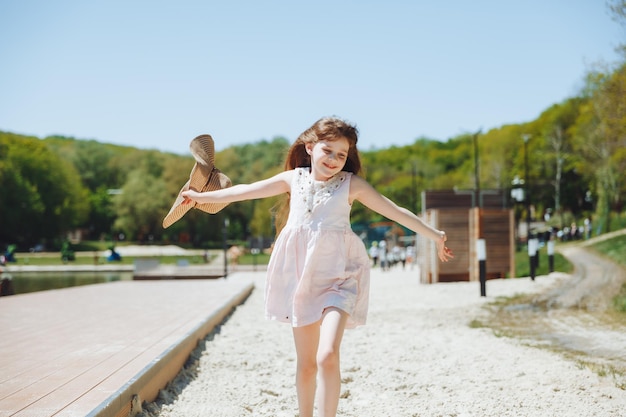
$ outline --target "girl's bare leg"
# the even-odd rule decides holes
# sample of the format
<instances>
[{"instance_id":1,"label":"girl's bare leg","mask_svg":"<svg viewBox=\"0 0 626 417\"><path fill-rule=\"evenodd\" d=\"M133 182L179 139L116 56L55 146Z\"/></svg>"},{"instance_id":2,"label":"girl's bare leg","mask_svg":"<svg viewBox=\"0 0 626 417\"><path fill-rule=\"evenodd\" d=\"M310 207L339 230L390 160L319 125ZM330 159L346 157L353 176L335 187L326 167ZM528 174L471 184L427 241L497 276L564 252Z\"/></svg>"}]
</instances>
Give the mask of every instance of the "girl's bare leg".
<instances>
[{"instance_id":1,"label":"girl's bare leg","mask_svg":"<svg viewBox=\"0 0 626 417\"><path fill-rule=\"evenodd\" d=\"M317 361L320 376L319 381L318 403L319 417L335 417L337 412L341 386L340 365L340 346L347 320L348 314L341 310L336 308L329 308L324 311L320 326L319 343L317 350Z\"/></svg>"},{"instance_id":2,"label":"girl's bare leg","mask_svg":"<svg viewBox=\"0 0 626 417\"><path fill-rule=\"evenodd\" d=\"M316 387L316 382L317 366L316 357L320 336L320 322L302 327L294 327L293 332L297 356L296 387L299 407L300 417L313 417L314 403Z\"/></svg>"}]
</instances>

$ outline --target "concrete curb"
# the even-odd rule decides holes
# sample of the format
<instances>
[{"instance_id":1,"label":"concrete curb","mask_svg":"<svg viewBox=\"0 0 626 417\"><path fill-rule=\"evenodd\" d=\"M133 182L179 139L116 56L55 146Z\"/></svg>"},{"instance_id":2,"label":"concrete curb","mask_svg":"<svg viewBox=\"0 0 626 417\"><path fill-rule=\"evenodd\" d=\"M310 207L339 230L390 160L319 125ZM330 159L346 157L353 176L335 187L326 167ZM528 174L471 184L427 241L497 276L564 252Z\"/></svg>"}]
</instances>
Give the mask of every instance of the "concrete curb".
<instances>
[{"instance_id":1,"label":"concrete curb","mask_svg":"<svg viewBox=\"0 0 626 417\"><path fill-rule=\"evenodd\" d=\"M206 318L206 320L184 336L175 344L156 358L126 384L86 416L89 417L123 417L132 416L141 411L141 403L146 402L153 402L157 397L160 390L173 380L183 367L191 352L197 347L198 343L212 331L239 305L243 303L255 288L254 283L250 283L237 294L225 301L222 307Z\"/></svg>"}]
</instances>

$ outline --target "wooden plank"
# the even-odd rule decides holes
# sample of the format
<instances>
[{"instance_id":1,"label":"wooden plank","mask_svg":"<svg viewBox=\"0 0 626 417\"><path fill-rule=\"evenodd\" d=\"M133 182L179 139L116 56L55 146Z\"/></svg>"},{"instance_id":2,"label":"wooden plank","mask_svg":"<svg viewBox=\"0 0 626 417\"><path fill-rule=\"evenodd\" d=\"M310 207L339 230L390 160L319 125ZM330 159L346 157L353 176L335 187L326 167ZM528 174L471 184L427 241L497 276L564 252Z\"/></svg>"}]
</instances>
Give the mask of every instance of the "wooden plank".
<instances>
[{"instance_id":1,"label":"wooden plank","mask_svg":"<svg viewBox=\"0 0 626 417\"><path fill-rule=\"evenodd\" d=\"M238 273L225 280L122 281L5 297L0 300L0 328L4 329L0 344L0 416L84 416L95 410L102 416L114 415L129 404L133 394L130 388L151 400L172 376L176 374L199 339L205 336L236 304L241 302L253 288L253 277L264 273Z\"/></svg>"}]
</instances>

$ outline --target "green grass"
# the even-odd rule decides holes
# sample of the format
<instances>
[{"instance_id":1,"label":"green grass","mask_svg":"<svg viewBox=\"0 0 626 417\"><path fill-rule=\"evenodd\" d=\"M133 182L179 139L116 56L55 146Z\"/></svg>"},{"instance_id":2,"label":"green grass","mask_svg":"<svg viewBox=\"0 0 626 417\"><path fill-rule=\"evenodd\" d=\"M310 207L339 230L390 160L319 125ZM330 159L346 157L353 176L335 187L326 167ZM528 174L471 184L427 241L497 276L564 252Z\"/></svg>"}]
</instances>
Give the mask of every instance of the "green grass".
<instances>
[{"instance_id":1,"label":"green grass","mask_svg":"<svg viewBox=\"0 0 626 417\"><path fill-rule=\"evenodd\" d=\"M624 284L621 288L620 293L614 297L613 302L613 306L615 310L621 313L626 313L626 284Z\"/></svg>"},{"instance_id":2,"label":"green grass","mask_svg":"<svg viewBox=\"0 0 626 417\"><path fill-rule=\"evenodd\" d=\"M238 264L243 265L266 265L269 261L270 255L263 253L257 255L247 254L240 256L238 260Z\"/></svg>"},{"instance_id":3,"label":"green grass","mask_svg":"<svg viewBox=\"0 0 626 417\"><path fill-rule=\"evenodd\" d=\"M20 253L16 255L17 261L16 265L50 266L61 265L96 265L111 264L132 265L136 259L145 259L147 258L159 260L160 264L175 264L181 260L185 260L190 264L201 264L205 263L202 256L156 256L152 257L142 256L123 256L121 261L107 261L105 257L96 255L92 252L75 252L76 260L64 262L61 258L61 254L46 254L46 257L39 254L32 254Z\"/></svg>"},{"instance_id":4,"label":"green grass","mask_svg":"<svg viewBox=\"0 0 626 417\"><path fill-rule=\"evenodd\" d=\"M594 251L600 255L608 258L626 268L626 235L621 235L613 238L598 242L590 246L590 249ZM613 300L613 306L615 310L621 313L626 313L626 284L624 284L621 289L620 293L615 296Z\"/></svg>"},{"instance_id":5,"label":"green grass","mask_svg":"<svg viewBox=\"0 0 626 417\"><path fill-rule=\"evenodd\" d=\"M110 248L112 242L100 241L84 241L79 244L73 244L72 249L75 253L75 260L64 262L61 258L60 252L48 252L40 253L20 252L16 254L17 263L15 265L51 266L70 265L97 265L110 264L133 265L135 260L148 258L158 260L160 264L175 264L182 260L186 260L190 264L205 264L204 257L199 255L185 256L123 256L121 261L107 261L106 257L99 255ZM269 255L264 253L253 255L249 253L241 256L238 260L238 264L243 265L267 265L269 259ZM115 248L119 250L125 246L136 244L133 242L128 242L123 244L116 244Z\"/></svg>"},{"instance_id":6,"label":"green grass","mask_svg":"<svg viewBox=\"0 0 626 417\"><path fill-rule=\"evenodd\" d=\"M626 267L626 235L621 235L613 238L598 242L590 246L592 250L601 255L609 258L615 262L625 267Z\"/></svg>"},{"instance_id":7,"label":"green grass","mask_svg":"<svg viewBox=\"0 0 626 417\"><path fill-rule=\"evenodd\" d=\"M528 252L526 247L522 247L522 250L515 253L515 271L517 277L523 277L530 276L530 268ZM547 275L549 272L549 259L546 246L545 246L539 250L539 266L535 272L535 276ZM573 265L563 256L559 253L555 251L554 258L554 271L569 273L573 272Z\"/></svg>"},{"instance_id":8,"label":"green grass","mask_svg":"<svg viewBox=\"0 0 626 417\"><path fill-rule=\"evenodd\" d=\"M107 264L114 265L133 265L136 259L156 259L162 265L175 264L182 260L186 260L191 265L205 263L203 256L196 255L194 256L123 256L121 261L107 261L105 257L96 255L92 252L75 252L76 260L64 262L61 258L60 253L51 253L46 255L27 253L17 253L17 263L8 265L56 266L65 265L103 265ZM269 254L257 254L255 260L255 255L250 254L246 254L239 257L237 264L242 265L267 265L269 258Z\"/></svg>"}]
</instances>

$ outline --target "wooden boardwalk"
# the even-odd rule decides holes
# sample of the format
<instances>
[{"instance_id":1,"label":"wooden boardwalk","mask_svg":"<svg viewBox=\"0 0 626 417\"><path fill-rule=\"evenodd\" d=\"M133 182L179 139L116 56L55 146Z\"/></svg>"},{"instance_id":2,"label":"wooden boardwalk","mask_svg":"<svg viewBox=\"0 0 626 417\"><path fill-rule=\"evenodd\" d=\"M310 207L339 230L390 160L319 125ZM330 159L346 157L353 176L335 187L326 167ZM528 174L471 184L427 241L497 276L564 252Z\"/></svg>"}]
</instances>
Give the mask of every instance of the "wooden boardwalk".
<instances>
[{"instance_id":1,"label":"wooden boardwalk","mask_svg":"<svg viewBox=\"0 0 626 417\"><path fill-rule=\"evenodd\" d=\"M145 401L153 401L164 386L175 377L198 342L220 323L237 305L241 304L254 288L254 283L264 278L264 272L240 272L229 275L228 279L190 280L122 281L10 296L0 299L0 417L92 416L96 417L127 416Z\"/></svg>"}]
</instances>

